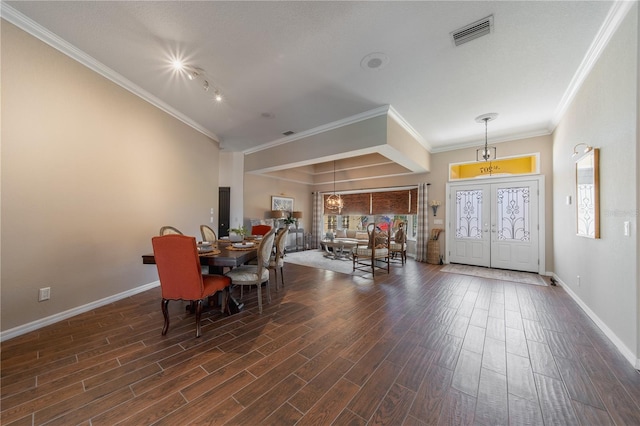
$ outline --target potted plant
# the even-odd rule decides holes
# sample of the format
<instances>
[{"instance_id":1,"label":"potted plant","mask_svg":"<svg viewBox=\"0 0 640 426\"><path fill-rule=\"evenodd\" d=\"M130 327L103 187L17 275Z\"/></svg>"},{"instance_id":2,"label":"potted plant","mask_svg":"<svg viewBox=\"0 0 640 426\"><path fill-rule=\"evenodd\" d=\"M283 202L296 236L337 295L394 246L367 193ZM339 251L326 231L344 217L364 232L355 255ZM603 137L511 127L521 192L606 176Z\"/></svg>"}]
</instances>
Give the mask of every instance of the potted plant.
<instances>
[{"instance_id":1,"label":"potted plant","mask_svg":"<svg viewBox=\"0 0 640 426\"><path fill-rule=\"evenodd\" d=\"M291 226L293 224L295 224L296 220L290 213L289 216L287 218L283 219L283 221L287 228Z\"/></svg>"},{"instance_id":2,"label":"potted plant","mask_svg":"<svg viewBox=\"0 0 640 426\"><path fill-rule=\"evenodd\" d=\"M248 229L244 226L240 226L240 227L228 229L229 233L229 240L233 242L239 242L243 241L245 237L248 233Z\"/></svg>"}]
</instances>

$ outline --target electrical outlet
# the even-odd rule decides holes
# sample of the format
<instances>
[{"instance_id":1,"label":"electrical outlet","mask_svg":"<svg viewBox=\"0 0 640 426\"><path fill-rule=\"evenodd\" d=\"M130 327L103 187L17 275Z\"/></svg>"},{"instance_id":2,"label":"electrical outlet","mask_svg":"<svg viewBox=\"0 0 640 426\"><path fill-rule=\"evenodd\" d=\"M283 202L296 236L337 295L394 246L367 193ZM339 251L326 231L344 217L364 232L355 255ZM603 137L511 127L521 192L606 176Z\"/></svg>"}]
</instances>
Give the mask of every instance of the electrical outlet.
<instances>
[{"instance_id":1,"label":"electrical outlet","mask_svg":"<svg viewBox=\"0 0 640 426\"><path fill-rule=\"evenodd\" d=\"M45 301L50 299L50 295L51 289L50 287L45 287L47 288L43 288L39 289L38 301Z\"/></svg>"},{"instance_id":2,"label":"electrical outlet","mask_svg":"<svg viewBox=\"0 0 640 426\"><path fill-rule=\"evenodd\" d=\"M580 286L581 285L580 281L580 277L578 274L577 279L577 286Z\"/></svg>"}]
</instances>

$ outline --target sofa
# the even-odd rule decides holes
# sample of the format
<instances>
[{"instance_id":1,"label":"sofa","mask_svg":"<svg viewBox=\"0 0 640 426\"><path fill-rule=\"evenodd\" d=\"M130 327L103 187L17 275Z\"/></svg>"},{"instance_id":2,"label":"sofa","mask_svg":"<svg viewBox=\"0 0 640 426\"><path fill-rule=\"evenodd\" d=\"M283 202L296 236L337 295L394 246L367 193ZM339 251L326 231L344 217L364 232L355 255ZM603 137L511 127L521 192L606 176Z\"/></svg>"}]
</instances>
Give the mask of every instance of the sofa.
<instances>
[{"instance_id":1,"label":"sofa","mask_svg":"<svg viewBox=\"0 0 640 426\"><path fill-rule=\"evenodd\" d=\"M369 238L367 231L363 231L348 229L343 229L337 230L333 233L333 241L342 241L356 243L359 245L367 245Z\"/></svg>"}]
</instances>

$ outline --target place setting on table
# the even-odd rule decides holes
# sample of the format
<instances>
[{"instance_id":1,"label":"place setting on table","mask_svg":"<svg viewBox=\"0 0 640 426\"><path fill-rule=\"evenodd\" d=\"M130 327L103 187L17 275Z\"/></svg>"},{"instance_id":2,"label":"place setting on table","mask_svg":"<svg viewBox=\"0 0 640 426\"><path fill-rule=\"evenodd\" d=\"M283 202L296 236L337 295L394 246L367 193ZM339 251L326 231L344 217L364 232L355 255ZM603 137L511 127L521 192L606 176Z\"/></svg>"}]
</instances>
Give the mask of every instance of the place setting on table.
<instances>
[{"instance_id":1,"label":"place setting on table","mask_svg":"<svg viewBox=\"0 0 640 426\"><path fill-rule=\"evenodd\" d=\"M230 239L227 237L221 237L217 242L226 249L232 251L247 251L252 250L256 250L262 239L262 235L249 235L247 236L243 236L241 240L235 239Z\"/></svg>"},{"instance_id":2,"label":"place setting on table","mask_svg":"<svg viewBox=\"0 0 640 426\"><path fill-rule=\"evenodd\" d=\"M201 241L197 243L198 254L201 256L212 256L219 255L222 251L216 247L218 246L213 244L215 243L204 241Z\"/></svg>"},{"instance_id":3,"label":"place setting on table","mask_svg":"<svg viewBox=\"0 0 640 426\"><path fill-rule=\"evenodd\" d=\"M235 267L240 266L252 260L257 257L257 250L262 236L243 236L240 241L232 241L227 237L222 237L214 242L206 241L197 241L197 247L201 265L209 266L210 273L222 273L223 267ZM153 253L142 255L143 264L156 264Z\"/></svg>"},{"instance_id":4,"label":"place setting on table","mask_svg":"<svg viewBox=\"0 0 640 426\"><path fill-rule=\"evenodd\" d=\"M227 250L236 251L245 251L257 249L257 247L256 243L249 241L244 241L242 242L236 242L228 244L226 247Z\"/></svg>"}]
</instances>

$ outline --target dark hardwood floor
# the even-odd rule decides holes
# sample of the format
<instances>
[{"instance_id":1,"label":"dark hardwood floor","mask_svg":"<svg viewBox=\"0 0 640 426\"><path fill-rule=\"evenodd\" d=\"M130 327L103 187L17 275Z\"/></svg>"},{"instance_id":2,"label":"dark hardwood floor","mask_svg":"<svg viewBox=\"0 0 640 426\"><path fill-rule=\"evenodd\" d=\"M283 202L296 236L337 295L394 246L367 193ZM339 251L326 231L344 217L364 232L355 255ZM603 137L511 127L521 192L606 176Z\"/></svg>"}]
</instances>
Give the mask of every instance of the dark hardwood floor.
<instances>
[{"instance_id":1,"label":"dark hardwood floor","mask_svg":"<svg viewBox=\"0 0 640 426\"><path fill-rule=\"evenodd\" d=\"M640 376L562 288L528 285L440 272L440 266L409 262L404 266L393 266L390 274L380 273L372 280L285 263L286 288L272 292L273 302L257 315L256 291L244 292L246 310L233 316L222 316L216 309L204 313L202 337L196 340L194 318L185 312L185 304L171 301L172 324L167 335L161 337L160 289L152 290L2 343L0 420L3 425L144 425L148 424L313 425L375 424L400 425L463 424L494 425L640 425Z\"/></svg>"}]
</instances>

